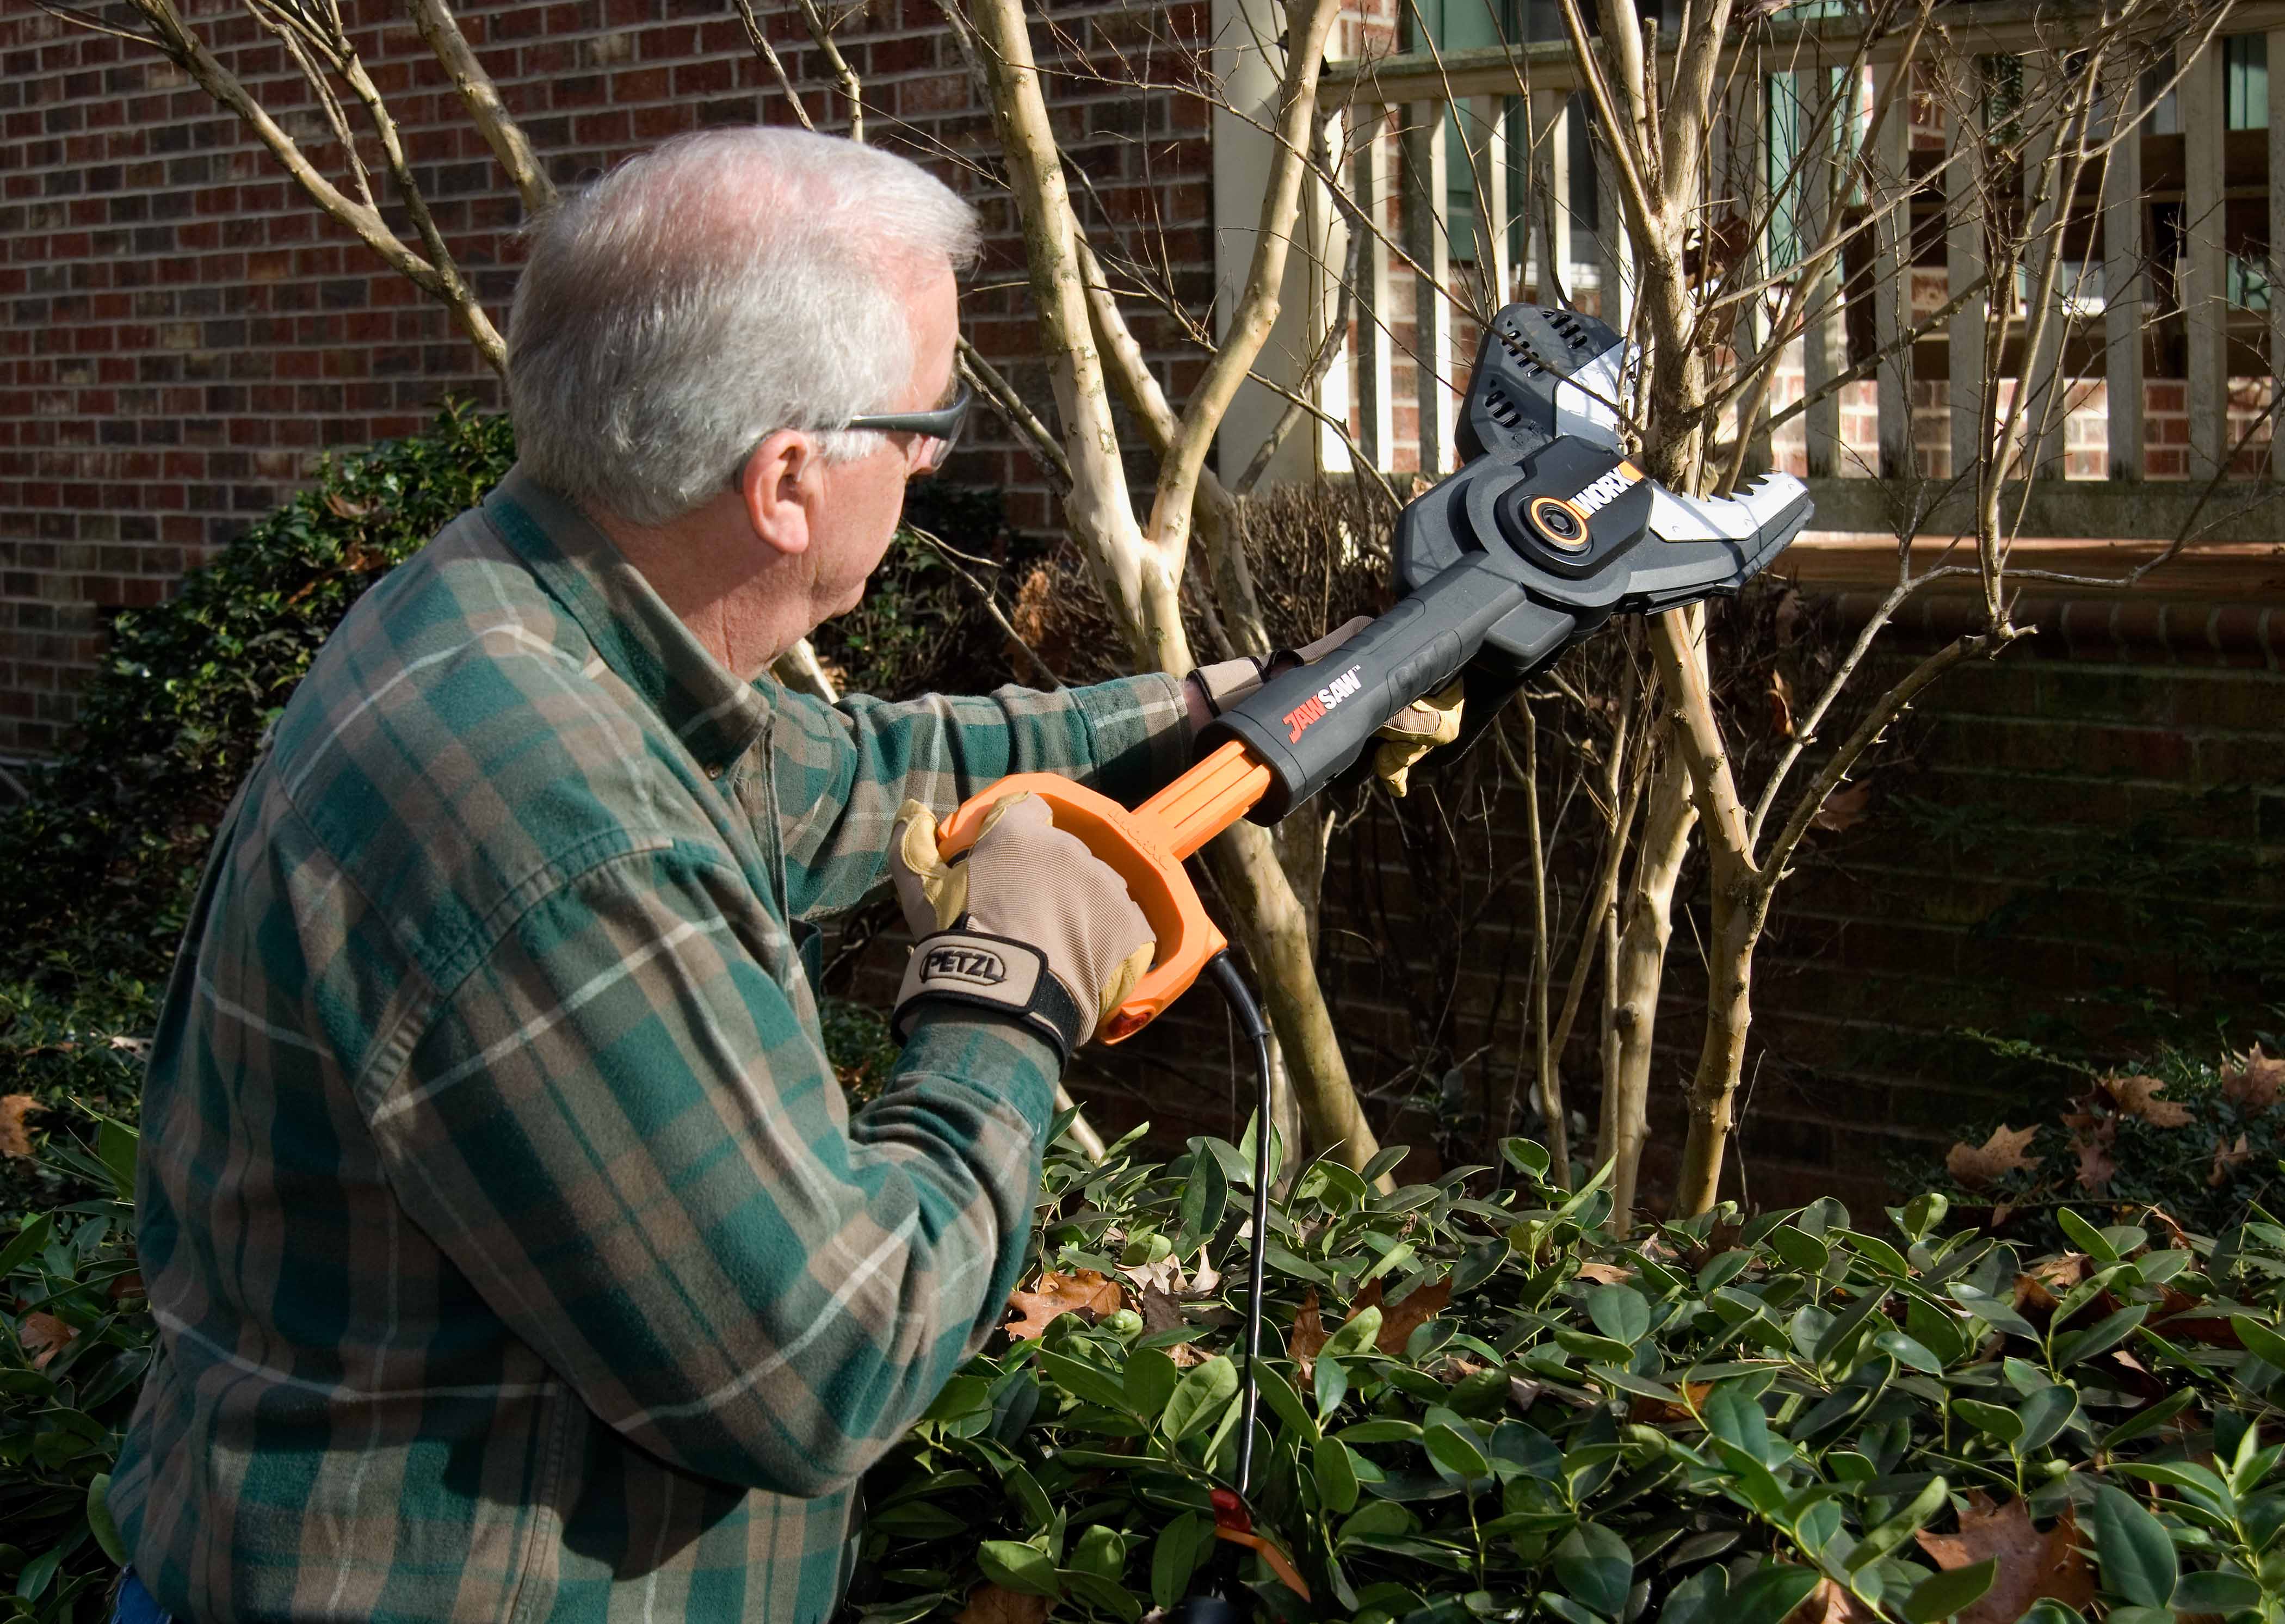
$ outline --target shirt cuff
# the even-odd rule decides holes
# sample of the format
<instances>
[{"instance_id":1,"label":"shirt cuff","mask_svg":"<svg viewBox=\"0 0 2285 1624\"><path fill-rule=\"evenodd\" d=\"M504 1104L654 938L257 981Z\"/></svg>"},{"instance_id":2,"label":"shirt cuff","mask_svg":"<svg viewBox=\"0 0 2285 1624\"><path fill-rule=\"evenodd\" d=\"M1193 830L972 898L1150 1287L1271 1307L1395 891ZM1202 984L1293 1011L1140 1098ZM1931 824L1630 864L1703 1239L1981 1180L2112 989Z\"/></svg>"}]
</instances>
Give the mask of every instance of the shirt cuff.
<instances>
[{"instance_id":1,"label":"shirt cuff","mask_svg":"<svg viewBox=\"0 0 2285 1624\"><path fill-rule=\"evenodd\" d=\"M1154 793L1191 764L1193 737L1188 705L1181 681L1158 671L1073 689L1077 704L1088 729L1098 773L1098 788L1111 797L1129 805Z\"/></svg>"},{"instance_id":2,"label":"shirt cuff","mask_svg":"<svg viewBox=\"0 0 2285 1624\"><path fill-rule=\"evenodd\" d=\"M1055 1112L1055 1094L1062 1066L1055 1045L1015 1017L950 1008L923 1009L916 1016L883 1099L923 1079L938 1078L969 1083L1011 1103L1031 1126L1035 1141L1043 1141Z\"/></svg>"}]
</instances>

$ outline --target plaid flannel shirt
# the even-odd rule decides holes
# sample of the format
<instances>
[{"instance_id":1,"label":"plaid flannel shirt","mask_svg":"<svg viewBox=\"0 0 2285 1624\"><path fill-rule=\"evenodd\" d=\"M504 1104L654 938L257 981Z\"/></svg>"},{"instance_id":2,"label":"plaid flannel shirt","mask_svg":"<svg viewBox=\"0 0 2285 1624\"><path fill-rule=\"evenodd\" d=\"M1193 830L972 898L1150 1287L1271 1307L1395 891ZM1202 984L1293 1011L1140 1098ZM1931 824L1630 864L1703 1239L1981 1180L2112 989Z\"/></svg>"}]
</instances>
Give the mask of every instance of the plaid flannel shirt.
<instances>
[{"instance_id":1,"label":"plaid flannel shirt","mask_svg":"<svg viewBox=\"0 0 2285 1624\"><path fill-rule=\"evenodd\" d=\"M161 1339L110 1495L135 1568L167 1610L190 1620L817 1620L833 1611L853 1547L856 1483L995 1324L1022 1259L1056 1068L1048 1044L992 1017L923 1020L879 1100L852 1116L828 1063L797 937L876 890L894 812L908 795L944 811L1010 772L1057 770L1133 798L1180 768L1189 739L1178 687L1158 676L1057 693L829 706L721 669L593 525L557 496L518 474L366 595L321 652L221 828L165 1003L144 1101L139 1250Z\"/></svg>"}]
</instances>

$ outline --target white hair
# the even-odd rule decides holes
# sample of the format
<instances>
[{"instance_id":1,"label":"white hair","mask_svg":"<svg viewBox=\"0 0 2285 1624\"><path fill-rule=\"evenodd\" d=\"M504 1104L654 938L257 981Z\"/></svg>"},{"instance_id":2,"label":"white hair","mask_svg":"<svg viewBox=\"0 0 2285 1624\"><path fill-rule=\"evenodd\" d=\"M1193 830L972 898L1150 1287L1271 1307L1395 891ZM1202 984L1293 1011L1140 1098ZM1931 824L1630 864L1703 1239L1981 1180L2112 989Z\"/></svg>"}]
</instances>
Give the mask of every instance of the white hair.
<instances>
[{"instance_id":1,"label":"white hair","mask_svg":"<svg viewBox=\"0 0 2285 1624\"><path fill-rule=\"evenodd\" d=\"M780 428L833 431L856 415L894 410L915 365L906 299L915 281L947 261L956 274L974 264L978 236L974 209L916 163L845 139L780 128L736 127L685 135L628 161L539 217L529 229L529 256L514 296L508 333L509 394L521 462L538 480L633 524L667 523L718 492L762 437ZM828 460L866 454L881 443L878 435L844 431L825 435Z\"/></svg>"}]
</instances>

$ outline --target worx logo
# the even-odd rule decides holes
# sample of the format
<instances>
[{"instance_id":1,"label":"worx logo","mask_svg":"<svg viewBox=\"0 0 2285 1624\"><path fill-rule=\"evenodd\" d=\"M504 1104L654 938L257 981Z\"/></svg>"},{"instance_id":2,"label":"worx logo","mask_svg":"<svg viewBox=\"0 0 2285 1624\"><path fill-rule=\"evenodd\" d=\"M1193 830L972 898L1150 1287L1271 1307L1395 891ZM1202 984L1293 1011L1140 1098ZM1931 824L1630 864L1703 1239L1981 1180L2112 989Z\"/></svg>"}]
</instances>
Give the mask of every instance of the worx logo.
<instances>
[{"instance_id":1,"label":"worx logo","mask_svg":"<svg viewBox=\"0 0 2285 1624\"><path fill-rule=\"evenodd\" d=\"M1591 482L1571 498L1571 505L1585 514L1590 515L1598 511L1641 480L1642 472L1629 461L1621 461L1617 467Z\"/></svg>"},{"instance_id":2,"label":"worx logo","mask_svg":"<svg viewBox=\"0 0 2285 1624\"><path fill-rule=\"evenodd\" d=\"M928 951L923 964L922 981L954 980L988 986L1001 985L1007 978L1006 968L998 955L985 949L966 945L942 945Z\"/></svg>"},{"instance_id":3,"label":"worx logo","mask_svg":"<svg viewBox=\"0 0 2285 1624\"><path fill-rule=\"evenodd\" d=\"M1298 741L1307 729L1362 688L1361 667L1353 666L1280 718L1289 726L1289 741Z\"/></svg>"}]
</instances>

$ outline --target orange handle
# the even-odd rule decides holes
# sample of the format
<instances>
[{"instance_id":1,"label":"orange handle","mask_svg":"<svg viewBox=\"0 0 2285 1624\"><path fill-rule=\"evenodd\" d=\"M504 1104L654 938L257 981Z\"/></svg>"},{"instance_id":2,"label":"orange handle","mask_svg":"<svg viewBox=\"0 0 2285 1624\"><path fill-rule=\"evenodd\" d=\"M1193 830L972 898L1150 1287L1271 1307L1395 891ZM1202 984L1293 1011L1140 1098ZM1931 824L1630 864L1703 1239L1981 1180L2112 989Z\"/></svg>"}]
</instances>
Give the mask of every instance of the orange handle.
<instances>
[{"instance_id":1,"label":"orange handle","mask_svg":"<svg viewBox=\"0 0 2285 1624\"><path fill-rule=\"evenodd\" d=\"M938 829L939 851L947 858L972 845L991 807L1004 797L1028 791L1048 803L1055 826L1076 836L1121 876L1158 938L1154 961L1134 991L1105 1024L1101 1037L1114 1044L1139 1032L1190 987L1226 939L1209 920L1182 861L1236 821L1261 798L1270 774L1235 741L1224 744L1132 812L1106 796L1055 773L1011 775L970 798Z\"/></svg>"}]
</instances>

